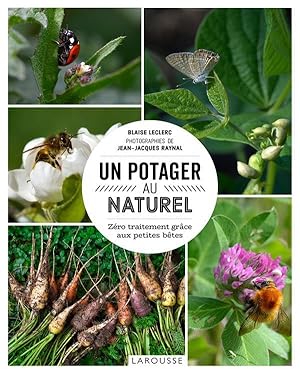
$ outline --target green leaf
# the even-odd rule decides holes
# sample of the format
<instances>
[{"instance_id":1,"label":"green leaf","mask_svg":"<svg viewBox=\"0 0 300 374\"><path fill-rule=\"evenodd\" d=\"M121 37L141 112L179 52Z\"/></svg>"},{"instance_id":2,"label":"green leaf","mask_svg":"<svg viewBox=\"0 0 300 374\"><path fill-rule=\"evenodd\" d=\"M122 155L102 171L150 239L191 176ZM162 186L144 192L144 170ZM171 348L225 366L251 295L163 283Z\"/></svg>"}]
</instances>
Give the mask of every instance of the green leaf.
<instances>
[{"instance_id":1,"label":"green leaf","mask_svg":"<svg viewBox=\"0 0 300 374\"><path fill-rule=\"evenodd\" d=\"M261 247L261 251L264 252L270 253L270 255L274 258L278 257L279 255L281 258L283 263L290 263L291 259L291 248L289 248L286 242L279 238L278 239L271 240L273 241L267 243Z\"/></svg>"},{"instance_id":2,"label":"green leaf","mask_svg":"<svg viewBox=\"0 0 300 374\"><path fill-rule=\"evenodd\" d=\"M57 222L81 222L81 221L85 215L85 209L83 200L82 196L81 181L81 177L79 174L75 174L68 177L64 180L62 191L63 195L63 201L55 208L51 210L51 214Z\"/></svg>"},{"instance_id":3,"label":"green leaf","mask_svg":"<svg viewBox=\"0 0 300 374\"><path fill-rule=\"evenodd\" d=\"M268 240L274 232L277 226L278 222L278 217L276 209L272 207L272 209L259 214L252 218L242 227L240 231L241 239L241 243L243 247L247 248L259 246Z\"/></svg>"},{"instance_id":4,"label":"green leaf","mask_svg":"<svg viewBox=\"0 0 300 374\"><path fill-rule=\"evenodd\" d=\"M289 345L288 341L281 335L273 330L269 328L265 325L262 325L260 329L259 328L260 335L263 339L268 349L272 352L286 360L288 360L289 356L288 356L290 348Z\"/></svg>"},{"instance_id":5,"label":"green leaf","mask_svg":"<svg viewBox=\"0 0 300 374\"><path fill-rule=\"evenodd\" d=\"M230 247L239 242L240 238L240 236L238 228L234 222L229 218L223 215L216 215L218 216L213 216L212 220L215 226L215 231L216 229L217 236L221 250L226 249Z\"/></svg>"},{"instance_id":6,"label":"green leaf","mask_svg":"<svg viewBox=\"0 0 300 374\"><path fill-rule=\"evenodd\" d=\"M206 137L207 137L220 128L223 127L223 123L216 120L212 121L200 121L192 122L183 126L183 127L198 139L200 140Z\"/></svg>"},{"instance_id":7,"label":"green leaf","mask_svg":"<svg viewBox=\"0 0 300 374\"><path fill-rule=\"evenodd\" d=\"M99 91L105 87L109 85L118 84L121 79L126 76L130 75L135 69L139 68L140 64L140 58L137 58L115 72L106 75L99 79L95 80L88 84L82 85L77 85L67 90L61 95L57 95L55 99L49 102L51 104L74 104L79 103L84 100L89 96L94 93Z\"/></svg>"},{"instance_id":8,"label":"green leaf","mask_svg":"<svg viewBox=\"0 0 300 374\"><path fill-rule=\"evenodd\" d=\"M144 97L145 101L150 104L157 107L162 110L178 119L193 119L203 117L209 113L208 107L207 109L192 92L186 89L175 89L173 90L167 90L165 91L147 94Z\"/></svg>"},{"instance_id":9,"label":"green leaf","mask_svg":"<svg viewBox=\"0 0 300 374\"><path fill-rule=\"evenodd\" d=\"M195 45L195 49L204 48L217 52L220 56L220 60L216 66L215 70L222 81L226 88L230 89L233 93L244 101L251 103L260 108L269 108L272 103L271 96L278 79L266 80L263 74L263 49L266 27L263 9L236 9L216 9L210 12L206 18L201 24L196 35Z\"/></svg>"},{"instance_id":10,"label":"green leaf","mask_svg":"<svg viewBox=\"0 0 300 374\"><path fill-rule=\"evenodd\" d=\"M265 17L267 26L265 43L264 46L264 73L267 77L291 72L291 35L282 9L265 9Z\"/></svg>"},{"instance_id":11,"label":"green leaf","mask_svg":"<svg viewBox=\"0 0 300 374\"><path fill-rule=\"evenodd\" d=\"M229 103L227 94L225 89L216 72L214 72L214 79L211 79L209 83L208 84L207 92L207 96L210 102L213 106L218 112L226 117L230 116L229 115Z\"/></svg>"},{"instance_id":12,"label":"green leaf","mask_svg":"<svg viewBox=\"0 0 300 374\"><path fill-rule=\"evenodd\" d=\"M189 258L195 258L198 262L198 268L201 269L207 265L210 267L214 266L218 260L219 254L217 250L218 246L218 241L216 237L215 228L212 220L210 220L205 227L189 244ZM215 247L214 251L210 250Z\"/></svg>"},{"instance_id":13,"label":"green leaf","mask_svg":"<svg viewBox=\"0 0 300 374\"><path fill-rule=\"evenodd\" d=\"M261 365L269 365L269 353L265 342L260 333L260 329L254 330L242 336L239 336L238 331L244 317L241 313L234 312L227 323L222 334L222 341L224 350L227 357L232 365L238 366Z\"/></svg>"},{"instance_id":14,"label":"green leaf","mask_svg":"<svg viewBox=\"0 0 300 374\"><path fill-rule=\"evenodd\" d=\"M63 20L64 14L64 10L59 8L48 8L44 11L47 17L48 23L47 27L42 29L39 38L38 44L32 59L32 64L33 70L38 86L40 93L40 103L47 103L54 98L54 89L56 84L59 71L58 66L57 57L58 49L55 41L57 41Z\"/></svg>"},{"instance_id":15,"label":"green leaf","mask_svg":"<svg viewBox=\"0 0 300 374\"><path fill-rule=\"evenodd\" d=\"M223 215L230 219L239 227L242 221L242 213L237 201L232 201L228 199L221 199L223 198L219 199L218 200L216 205L212 216L221 215Z\"/></svg>"},{"instance_id":16,"label":"green leaf","mask_svg":"<svg viewBox=\"0 0 300 374\"><path fill-rule=\"evenodd\" d=\"M220 300L212 298L201 297L193 296L189 296L188 303L189 328L196 329L207 329L211 328L215 326L223 320L231 309L231 305Z\"/></svg>"},{"instance_id":17,"label":"green leaf","mask_svg":"<svg viewBox=\"0 0 300 374\"><path fill-rule=\"evenodd\" d=\"M127 36L122 36L110 41L105 45L94 53L86 62L86 64L90 65L94 65L93 66L95 70L99 65L101 61L115 50L123 41L126 37Z\"/></svg>"},{"instance_id":18,"label":"green leaf","mask_svg":"<svg viewBox=\"0 0 300 374\"><path fill-rule=\"evenodd\" d=\"M12 9L9 9L8 13L9 19L8 23L10 28L20 23L31 22L35 21L39 23L45 28L47 27L47 18L43 11L40 10L42 9L36 8L16 8Z\"/></svg>"},{"instance_id":19,"label":"green leaf","mask_svg":"<svg viewBox=\"0 0 300 374\"><path fill-rule=\"evenodd\" d=\"M220 249L213 222L210 220L205 227L189 244L188 248L189 264L192 260L196 260L196 266L193 267L191 274L190 273L193 283L192 291L194 295L210 296L215 296L215 282L212 269L217 264L220 253Z\"/></svg>"},{"instance_id":20,"label":"green leaf","mask_svg":"<svg viewBox=\"0 0 300 374\"><path fill-rule=\"evenodd\" d=\"M23 61L18 57L19 52L23 49L27 48L29 45L26 39L17 31L10 28L8 36L8 62L9 60L8 68L8 72L9 76L13 77L20 80L24 80L26 76L25 73L25 65Z\"/></svg>"}]
</instances>

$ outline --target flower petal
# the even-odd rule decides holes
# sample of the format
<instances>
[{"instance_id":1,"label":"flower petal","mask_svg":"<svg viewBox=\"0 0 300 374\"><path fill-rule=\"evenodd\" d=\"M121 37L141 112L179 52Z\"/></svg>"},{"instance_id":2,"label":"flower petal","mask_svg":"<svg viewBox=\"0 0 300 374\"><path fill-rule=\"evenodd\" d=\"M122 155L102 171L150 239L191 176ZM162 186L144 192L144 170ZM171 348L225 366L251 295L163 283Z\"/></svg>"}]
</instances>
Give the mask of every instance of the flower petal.
<instances>
[{"instance_id":1,"label":"flower petal","mask_svg":"<svg viewBox=\"0 0 300 374\"><path fill-rule=\"evenodd\" d=\"M30 179L35 191L35 195L39 201L48 202L58 202L63 199L62 190L63 178L61 170L55 168L48 163L41 161L39 161L31 172L30 175Z\"/></svg>"},{"instance_id":2,"label":"flower petal","mask_svg":"<svg viewBox=\"0 0 300 374\"><path fill-rule=\"evenodd\" d=\"M78 131L77 139L84 142L90 146L90 147L92 151L103 137L103 135L102 134L100 139L95 135L91 134L86 128L80 128ZM71 140L73 145L73 141L77 138Z\"/></svg>"},{"instance_id":3,"label":"flower petal","mask_svg":"<svg viewBox=\"0 0 300 374\"><path fill-rule=\"evenodd\" d=\"M114 131L121 126L123 125L121 123L117 123L113 125L106 131L105 136L109 134Z\"/></svg>"},{"instance_id":4,"label":"flower petal","mask_svg":"<svg viewBox=\"0 0 300 374\"><path fill-rule=\"evenodd\" d=\"M89 145L85 142L76 138L72 139L72 145L73 149L69 154L66 150L61 157L62 173L63 178L67 177L74 174L78 174L82 175L87 161L91 153L91 149Z\"/></svg>"},{"instance_id":5,"label":"flower petal","mask_svg":"<svg viewBox=\"0 0 300 374\"><path fill-rule=\"evenodd\" d=\"M34 147L38 147L44 144L45 138L41 137L39 138L33 139L26 144L23 150L22 157L22 161L24 166L29 155L31 155L31 157L34 153L34 158L39 149ZM32 162L31 168L33 167L33 163ZM36 149L33 149L34 148Z\"/></svg>"},{"instance_id":6,"label":"flower petal","mask_svg":"<svg viewBox=\"0 0 300 374\"><path fill-rule=\"evenodd\" d=\"M8 197L12 199L20 201L25 200L31 202L36 202L37 199L34 193L35 192L27 174L24 169L16 169L8 172Z\"/></svg>"}]
</instances>

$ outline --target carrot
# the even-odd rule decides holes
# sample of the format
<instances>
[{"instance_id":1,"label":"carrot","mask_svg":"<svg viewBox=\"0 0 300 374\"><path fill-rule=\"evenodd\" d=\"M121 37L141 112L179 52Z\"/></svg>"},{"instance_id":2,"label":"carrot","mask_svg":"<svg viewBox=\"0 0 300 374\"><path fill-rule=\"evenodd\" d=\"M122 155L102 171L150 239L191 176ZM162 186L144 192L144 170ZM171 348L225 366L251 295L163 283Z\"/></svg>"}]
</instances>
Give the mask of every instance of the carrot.
<instances>
[{"instance_id":1,"label":"carrot","mask_svg":"<svg viewBox=\"0 0 300 374\"><path fill-rule=\"evenodd\" d=\"M168 270L170 271L166 274L163 286L163 291L161 301L162 301L162 305L166 307L171 307L175 305L176 303L176 295L173 288L171 280L171 278L173 270Z\"/></svg>"},{"instance_id":2,"label":"carrot","mask_svg":"<svg viewBox=\"0 0 300 374\"><path fill-rule=\"evenodd\" d=\"M55 300L57 299L58 293L58 289L57 282L55 278L53 271L49 277L49 302L51 303Z\"/></svg>"},{"instance_id":3,"label":"carrot","mask_svg":"<svg viewBox=\"0 0 300 374\"><path fill-rule=\"evenodd\" d=\"M147 274L143 268L141 262L140 257L141 256L136 253L135 254L135 258L136 272L139 279L141 283L147 297L150 301L155 301L161 298L162 291L161 287L157 281L151 278L149 274Z\"/></svg>"},{"instance_id":4,"label":"carrot","mask_svg":"<svg viewBox=\"0 0 300 374\"><path fill-rule=\"evenodd\" d=\"M116 287L110 291L106 294L105 295L101 295L97 298L89 303L76 313L70 322L72 327L77 331L81 331L89 327L97 316L99 312L102 308L105 302L115 291L117 287Z\"/></svg>"},{"instance_id":5,"label":"carrot","mask_svg":"<svg viewBox=\"0 0 300 374\"><path fill-rule=\"evenodd\" d=\"M49 271L48 267L49 263L48 259L49 255L49 251L51 246L53 231L53 227L51 227L49 234L45 252L43 256L39 266L38 271L35 282L32 289L29 299L29 304L32 309L36 312L40 311L46 307L48 301L49 281Z\"/></svg>"},{"instance_id":6,"label":"carrot","mask_svg":"<svg viewBox=\"0 0 300 374\"><path fill-rule=\"evenodd\" d=\"M80 298L79 302L80 301L76 308L75 308L73 312L76 313L78 312L87 305L90 301L90 298L88 294L82 301Z\"/></svg>"},{"instance_id":7,"label":"carrot","mask_svg":"<svg viewBox=\"0 0 300 374\"><path fill-rule=\"evenodd\" d=\"M179 285L179 287L177 293L177 304L181 306L183 306L185 303L185 277L183 277Z\"/></svg>"},{"instance_id":8,"label":"carrot","mask_svg":"<svg viewBox=\"0 0 300 374\"><path fill-rule=\"evenodd\" d=\"M147 267L148 273L151 277L153 279L157 281L158 281L158 275L156 270L151 260L149 255L147 255L146 258Z\"/></svg>"},{"instance_id":9,"label":"carrot","mask_svg":"<svg viewBox=\"0 0 300 374\"><path fill-rule=\"evenodd\" d=\"M72 262L72 258L74 253L74 241L79 230L79 227L77 231L76 231L75 235L72 239L71 249L69 253L69 255L66 262L65 267L62 274L59 279L57 283L58 287L59 293L62 293L65 289L67 286L69 282L69 276Z\"/></svg>"},{"instance_id":10,"label":"carrot","mask_svg":"<svg viewBox=\"0 0 300 374\"><path fill-rule=\"evenodd\" d=\"M131 305L133 309L136 316L141 317L148 315L151 311L151 306L148 300L144 295L142 292L135 288L133 284L127 279L131 292L130 297Z\"/></svg>"},{"instance_id":11,"label":"carrot","mask_svg":"<svg viewBox=\"0 0 300 374\"><path fill-rule=\"evenodd\" d=\"M131 309L129 305L128 306L129 290L128 285L125 278L123 278L120 283L119 288L119 292L117 296L118 312L118 319L119 323L123 326L127 326L128 327L132 322L132 318L133 318Z\"/></svg>"},{"instance_id":12,"label":"carrot","mask_svg":"<svg viewBox=\"0 0 300 374\"><path fill-rule=\"evenodd\" d=\"M94 342L95 347L99 349L109 344L110 344L111 338L115 330L117 322L117 312L115 307L112 303L108 302L107 302L105 306L106 314L107 318L111 321L101 330L101 332L97 334L95 339Z\"/></svg>"},{"instance_id":13,"label":"carrot","mask_svg":"<svg viewBox=\"0 0 300 374\"><path fill-rule=\"evenodd\" d=\"M60 293L64 291L68 284L69 280L69 274L70 268L68 268L65 272L64 271L60 277L57 282L58 290Z\"/></svg>"},{"instance_id":14,"label":"carrot","mask_svg":"<svg viewBox=\"0 0 300 374\"><path fill-rule=\"evenodd\" d=\"M77 302L61 311L50 323L48 327L49 331L53 334L56 335L63 331L64 328L67 320L73 311L87 298L89 294L95 286L94 284L89 291L80 299Z\"/></svg>"},{"instance_id":15,"label":"carrot","mask_svg":"<svg viewBox=\"0 0 300 374\"><path fill-rule=\"evenodd\" d=\"M110 334L112 327L114 330L115 326L116 318L116 313L115 315L101 323L95 324L91 327L85 330L80 332L77 336L77 340L81 346L86 347L87 347L93 344L96 338L100 333L105 337ZM103 341L106 340L107 339L103 339ZM99 345L100 341L98 341Z\"/></svg>"},{"instance_id":16,"label":"carrot","mask_svg":"<svg viewBox=\"0 0 300 374\"><path fill-rule=\"evenodd\" d=\"M57 299L58 293L58 287L57 282L55 276L55 262L54 249L53 251L53 266L51 275L49 277L49 302L51 303L55 300Z\"/></svg>"},{"instance_id":17,"label":"carrot","mask_svg":"<svg viewBox=\"0 0 300 374\"><path fill-rule=\"evenodd\" d=\"M55 302L53 303L52 308L51 314L55 316L57 314L63 310L65 306L69 303L71 303L75 300L81 275L83 271L91 260L99 253L96 253L96 254L89 258L86 262L74 276L72 280L63 291Z\"/></svg>"},{"instance_id":18,"label":"carrot","mask_svg":"<svg viewBox=\"0 0 300 374\"><path fill-rule=\"evenodd\" d=\"M8 276L10 288L13 295L15 299L19 302L24 302L24 286L18 282L16 278L11 274L9 272Z\"/></svg>"}]
</instances>

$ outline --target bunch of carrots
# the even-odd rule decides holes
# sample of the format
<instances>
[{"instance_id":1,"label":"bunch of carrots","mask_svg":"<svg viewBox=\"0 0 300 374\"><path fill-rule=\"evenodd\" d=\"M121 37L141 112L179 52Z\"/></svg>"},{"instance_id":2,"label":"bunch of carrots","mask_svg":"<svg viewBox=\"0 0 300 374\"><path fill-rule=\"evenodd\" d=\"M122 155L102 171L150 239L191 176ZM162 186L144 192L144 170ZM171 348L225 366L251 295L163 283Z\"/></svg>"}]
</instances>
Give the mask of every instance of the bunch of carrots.
<instances>
[{"instance_id":1,"label":"bunch of carrots","mask_svg":"<svg viewBox=\"0 0 300 374\"><path fill-rule=\"evenodd\" d=\"M151 354L151 344L161 348L160 354L184 354L184 348L184 292L185 287L184 278L180 281L176 279L176 273L180 264L173 264L172 253L166 253L158 274L149 256L145 256L143 265L141 256L136 253L132 259L132 254L120 249L115 250L111 242L99 250L85 262L81 261L82 253L77 256L73 240L62 274L57 275L55 271L55 257L52 242L54 228L50 228L46 236L41 227L39 251L33 234L32 239L31 263L26 284L20 284L13 274L9 274L10 293L18 304L19 321L10 332L9 341L9 365L73 365L78 363L83 357L92 353L95 357L107 347L122 343L123 364L128 363L128 356L134 354ZM103 256L113 253L114 262L111 267L115 266L120 280L111 285L109 274L93 276L89 273L89 265L99 259L99 252ZM117 251L122 251L127 261L119 263L116 258ZM50 268L50 255L53 250L52 266ZM85 247L93 244L88 240ZM37 260L37 252L39 252L38 263L35 267Z\"/></svg>"}]
</instances>

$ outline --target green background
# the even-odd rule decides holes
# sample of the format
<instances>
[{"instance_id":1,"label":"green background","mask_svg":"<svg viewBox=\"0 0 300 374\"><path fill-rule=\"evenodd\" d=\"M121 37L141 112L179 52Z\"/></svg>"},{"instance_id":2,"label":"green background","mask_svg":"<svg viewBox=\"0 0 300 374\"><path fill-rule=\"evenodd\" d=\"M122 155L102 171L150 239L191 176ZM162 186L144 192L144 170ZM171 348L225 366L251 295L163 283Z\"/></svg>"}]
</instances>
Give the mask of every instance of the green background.
<instances>
[{"instance_id":1,"label":"green background","mask_svg":"<svg viewBox=\"0 0 300 374\"><path fill-rule=\"evenodd\" d=\"M90 108L78 107L75 108L9 108L8 114L9 122L8 147L8 164L9 170L21 167L23 149L26 143L31 140L38 137L45 137L56 134L65 130L71 135L75 135L80 127L85 127L93 134L104 134L108 128L116 123L120 122L124 124L134 121L140 120L140 108Z\"/></svg>"}]
</instances>

